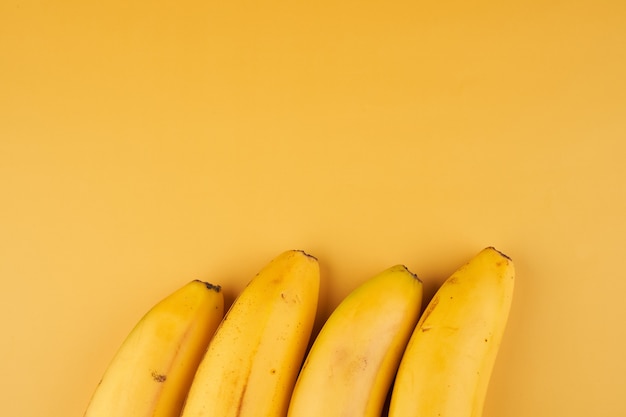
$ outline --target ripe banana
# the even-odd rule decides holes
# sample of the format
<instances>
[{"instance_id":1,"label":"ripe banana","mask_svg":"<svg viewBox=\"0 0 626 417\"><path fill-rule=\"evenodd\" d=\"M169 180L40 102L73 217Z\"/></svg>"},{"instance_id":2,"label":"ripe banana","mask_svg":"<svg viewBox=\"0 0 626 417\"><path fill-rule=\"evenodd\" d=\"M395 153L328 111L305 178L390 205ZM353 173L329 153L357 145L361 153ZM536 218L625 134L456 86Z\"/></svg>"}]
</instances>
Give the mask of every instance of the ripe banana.
<instances>
[{"instance_id":1,"label":"ripe banana","mask_svg":"<svg viewBox=\"0 0 626 417\"><path fill-rule=\"evenodd\" d=\"M328 318L314 341L297 380L289 408L288 417L318 417L322 416L367 417L380 416L402 354L419 317L422 298L422 282L404 266L398 265L388 269L366 281L350 293L338 306Z\"/></svg>"},{"instance_id":2,"label":"ripe banana","mask_svg":"<svg viewBox=\"0 0 626 417\"><path fill-rule=\"evenodd\" d=\"M296 250L283 253L273 260L254 277L235 300L209 345L191 386L181 417L218 417L237 416L241 417L282 416L286 415L289 399L309 341L317 310L319 290L319 266L316 258Z\"/></svg>"},{"instance_id":3,"label":"ripe banana","mask_svg":"<svg viewBox=\"0 0 626 417\"><path fill-rule=\"evenodd\" d=\"M410 339L398 370L390 401L389 417L420 417L429 416L452 417L480 417L493 367L507 321L513 294L514 282L514 267L511 259L489 246L483 250L449 277L438 290L424 311Z\"/></svg>"},{"instance_id":4,"label":"ripe banana","mask_svg":"<svg viewBox=\"0 0 626 417\"><path fill-rule=\"evenodd\" d=\"M165 298L150 309L129 334L118 350L105 372L90 401L84 417L178 417L194 374L208 343L223 317L224 309L223 294L218 286L196 280L190 282Z\"/></svg>"}]
</instances>

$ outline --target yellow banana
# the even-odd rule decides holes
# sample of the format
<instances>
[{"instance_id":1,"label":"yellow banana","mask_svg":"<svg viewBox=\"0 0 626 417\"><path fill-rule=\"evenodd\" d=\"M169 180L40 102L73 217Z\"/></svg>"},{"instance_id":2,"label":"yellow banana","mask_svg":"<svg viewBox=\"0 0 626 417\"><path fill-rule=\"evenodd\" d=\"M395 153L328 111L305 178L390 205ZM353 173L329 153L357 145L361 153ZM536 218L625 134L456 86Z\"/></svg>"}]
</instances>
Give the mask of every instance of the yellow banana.
<instances>
[{"instance_id":1,"label":"yellow banana","mask_svg":"<svg viewBox=\"0 0 626 417\"><path fill-rule=\"evenodd\" d=\"M129 334L118 350L105 372L91 399L84 416L89 417L178 417L195 372L209 341L224 316L223 294L218 286L196 280L190 282L165 298L150 309Z\"/></svg>"},{"instance_id":2,"label":"yellow banana","mask_svg":"<svg viewBox=\"0 0 626 417\"><path fill-rule=\"evenodd\" d=\"M313 417L330 416L353 417L379 417L381 413L404 349L419 317L422 298L422 282L404 266L398 265L388 269L366 281L354 290L342 301L325 322L314 342L305 361L295 386L287 417Z\"/></svg>"},{"instance_id":3,"label":"yellow banana","mask_svg":"<svg viewBox=\"0 0 626 417\"><path fill-rule=\"evenodd\" d=\"M296 250L283 253L273 260L254 277L235 300L215 334L199 366L181 415L185 417L199 417L204 416L219 417L236 416L240 417L285 416L289 399L309 341L317 310L319 290L319 266L316 258Z\"/></svg>"},{"instance_id":4,"label":"yellow banana","mask_svg":"<svg viewBox=\"0 0 626 417\"><path fill-rule=\"evenodd\" d=\"M489 246L483 250L449 277L438 290L424 311L411 337L399 366L390 401L389 417L481 417L489 381L508 317L514 289L514 267L511 259Z\"/></svg>"}]
</instances>

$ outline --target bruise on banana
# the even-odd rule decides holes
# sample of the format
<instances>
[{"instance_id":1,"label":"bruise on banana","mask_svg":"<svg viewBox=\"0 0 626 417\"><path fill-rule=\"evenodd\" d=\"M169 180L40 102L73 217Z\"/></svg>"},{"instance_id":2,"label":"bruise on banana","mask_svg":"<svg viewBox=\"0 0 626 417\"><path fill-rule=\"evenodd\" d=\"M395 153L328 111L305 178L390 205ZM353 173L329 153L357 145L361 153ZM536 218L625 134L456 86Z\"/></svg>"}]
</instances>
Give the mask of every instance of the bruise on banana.
<instances>
[{"instance_id":1,"label":"bruise on banana","mask_svg":"<svg viewBox=\"0 0 626 417\"><path fill-rule=\"evenodd\" d=\"M153 371L151 373L152 379L156 382L162 383L166 381L167 377L167 375L158 373L159 372Z\"/></svg>"}]
</instances>

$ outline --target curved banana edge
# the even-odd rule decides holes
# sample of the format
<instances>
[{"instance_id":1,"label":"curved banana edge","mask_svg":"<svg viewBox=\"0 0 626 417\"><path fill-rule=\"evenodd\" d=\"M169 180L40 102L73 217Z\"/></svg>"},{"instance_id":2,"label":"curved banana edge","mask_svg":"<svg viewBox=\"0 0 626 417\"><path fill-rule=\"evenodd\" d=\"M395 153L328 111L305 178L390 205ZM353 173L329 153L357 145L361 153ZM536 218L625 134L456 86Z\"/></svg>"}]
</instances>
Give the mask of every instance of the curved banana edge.
<instances>
[{"instance_id":1,"label":"curved banana edge","mask_svg":"<svg viewBox=\"0 0 626 417\"><path fill-rule=\"evenodd\" d=\"M124 340L108 366L87 407L84 417L178 417L197 367L208 344L224 315L224 299L220 286L194 279L152 307L139 321Z\"/></svg>"},{"instance_id":2,"label":"curved banana edge","mask_svg":"<svg viewBox=\"0 0 626 417\"><path fill-rule=\"evenodd\" d=\"M369 279L354 290L336 307L322 327L309 352L295 386L287 417L352 416L372 417L380 415L403 351L419 317L423 289L422 282L403 265L396 265Z\"/></svg>"},{"instance_id":3,"label":"curved banana edge","mask_svg":"<svg viewBox=\"0 0 626 417\"><path fill-rule=\"evenodd\" d=\"M288 402L310 338L317 310L320 279L318 260L302 251L292 250L281 254L273 260L254 277L235 300L215 334L198 369L182 412L182 417L220 416L285 416Z\"/></svg>"},{"instance_id":4,"label":"curved banana edge","mask_svg":"<svg viewBox=\"0 0 626 417\"><path fill-rule=\"evenodd\" d=\"M513 295L515 273L512 259L492 247L487 247L449 277L438 290L424 311L410 339L398 370L390 401L389 417L419 417L431 415L445 417L477 417L481 416L488 385L492 370L506 325Z\"/></svg>"}]
</instances>

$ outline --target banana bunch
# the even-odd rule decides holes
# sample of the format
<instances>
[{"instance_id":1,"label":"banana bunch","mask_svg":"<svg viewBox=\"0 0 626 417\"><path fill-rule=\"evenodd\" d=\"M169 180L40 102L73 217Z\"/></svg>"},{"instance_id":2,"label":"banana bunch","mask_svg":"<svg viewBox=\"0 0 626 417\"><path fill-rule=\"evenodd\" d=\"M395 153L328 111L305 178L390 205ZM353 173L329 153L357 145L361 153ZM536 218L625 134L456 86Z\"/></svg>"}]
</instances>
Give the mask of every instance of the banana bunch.
<instances>
[{"instance_id":1,"label":"banana bunch","mask_svg":"<svg viewBox=\"0 0 626 417\"><path fill-rule=\"evenodd\" d=\"M368 279L346 296L330 315L314 339L312 332L317 313L320 279L318 260L302 251L294 250L282 253L265 266L246 286L225 314L220 286L193 281L166 298L150 310L131 332L108 367L89 404L85 417L145 417L149 416L194 417L320 417L371 417L385 415L392 417L477 417L481 415L489 379L506 324L512 297L514 277L513 262L506 256L489 246L446 279L422 313L423 284L421 280L403 265L396 265Z\"/></svg>"}]
</instances>

